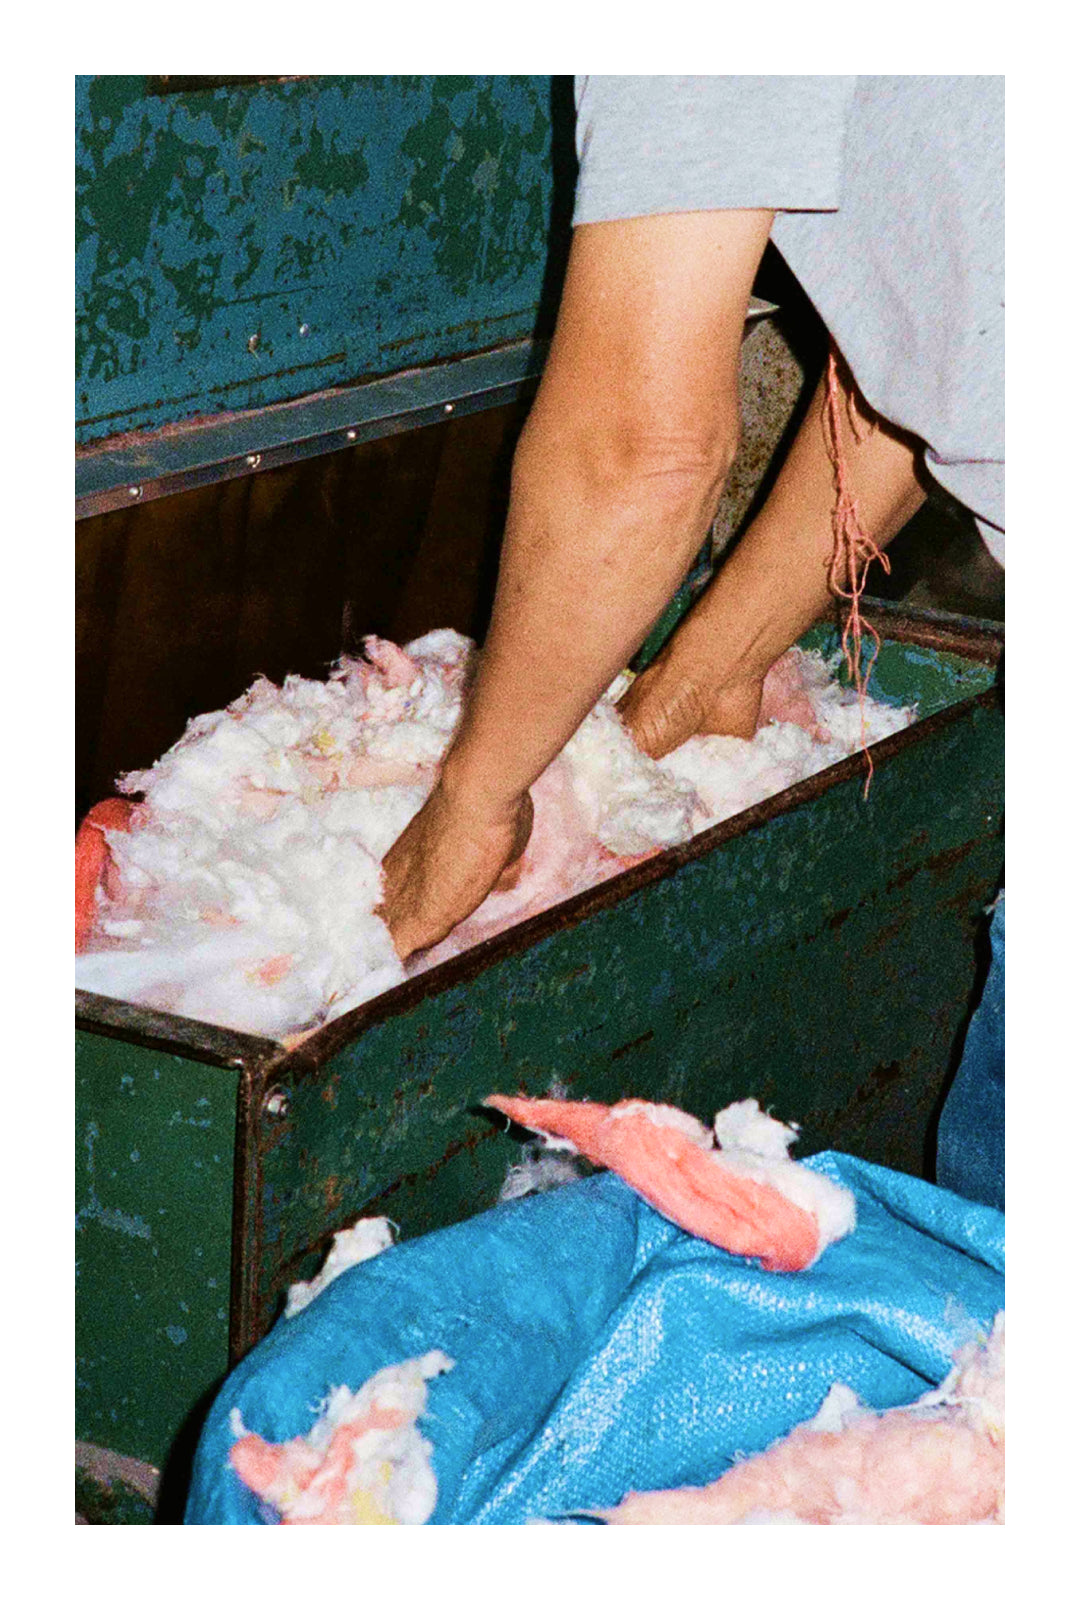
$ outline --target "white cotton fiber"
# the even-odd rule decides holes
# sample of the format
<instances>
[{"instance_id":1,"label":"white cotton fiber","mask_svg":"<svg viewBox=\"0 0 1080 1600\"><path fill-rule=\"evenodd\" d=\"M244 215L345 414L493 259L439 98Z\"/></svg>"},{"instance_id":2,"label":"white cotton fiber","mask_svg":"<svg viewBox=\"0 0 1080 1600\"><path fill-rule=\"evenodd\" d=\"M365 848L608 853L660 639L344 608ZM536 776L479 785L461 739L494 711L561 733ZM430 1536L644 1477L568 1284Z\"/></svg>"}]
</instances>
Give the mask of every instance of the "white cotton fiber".
<instances>
[{"instance_id":1,"label":"white cotton fiber","mask_svg":"<svg viewBox=\"0 0 1080 1600\"><path fill-rule=\"evenodd\" d=\"M793 722L774 721L759 729L751 741L713 734L692 737L658 763L669 775L694 787L702 803L692 823L695 834L839 762L862 747L864 717L867 743L876 742L910 725L915 719L914 707L897 708L869 699L861 709L856 691L843 687L835 678L839 657L828 661L818 654L795 647L785 658L795 665L818 727L817 736Z\"/></svg>"},{"instance_id":2,"label":"white cotton fiber","mask_svg":"<svg viewBox=\"0 0 1080 1600\"><path fill-rule=\"evenodd\" d=\"M819 1232L818 1257L828 1245L852 1232L856 1219L854 1196L850 1190L790 1157L789 1147L798 1137L798 1126L785 1124L763 1112L754 1098L730 1105L715 1116L713 1130L718 1147L713 1158L733 1173L769 1184L816 1218Z\"/></svg>"},{"instance_id":3,"label":"white cotton fiber","mask_svg":"<svg viewBox=\"0 0 1080 1600\"><path fill-rule=\"evenodd\" d=\"M416 1426L426 1407L428 1381L452 1369L455 1363L439 1349L379 1370L354 1393L345 1385L334 1386L323 1400L319 1417L307 1436L279 1444L263 1441L246 1429L238 1407L229 1412L234 1441L229 1459L231 1469L289 1524L356 1525L420 1525L429 1521L438 1500L438 1483L431 1463L432 1445Z\"/></svg>"},{"instance_id":4,"label":"white cotton fiber","mask_svg":"<svg viewBox=\"0 0 1080 1600\"><path fill-rule=\"evenodd\" d=\"M148 770L130 773L117 785L123 794L143 797L132 832L107 832L113 867L97 894L96 926L75 967L78 987L230 1028L280 1038L315 1028L403 981L407 975L380 917L383 857L424 802L460 717L475 656L469 640L446 628L427 634L404 649L374 638L365 641L366 659L344 656L325 683L291 676L279 687L260 677L233 705L192 719L182 738ZM535 830L513 888L498 890L442 944L409 961L411 975L624 869L635 858L664 849L854 752L862 739L859 706L821 658L800 650L789 653L787 675L806 690L822 738L791 722L772 722L751 740L698 736L658 763L639 751L614 709L629 676L623 673L533 788ZM870 740L911 722L915 713L869 703L865 711Z\"/></svg>"},{"instance_id":5,"label":"white cotton fiber","mask_svg":"<svg viewBox=\"0 0 1080 1600\"><path fill-rule=\"evenodd\" d=\"M683 842L693 835L692 819L700 801L692 784L642 753L628 735L613 705L602 699L567 744L563 756L570 771L573 788L593 834L613 855L631 856Z\"/></svg>"},{"instance_id":6,"label":"white cotton fiber","mask_svg":"<svg viewBox=\"0 0 1080 1600\"><path fill-rule=\"evenodd\" d=\"M387 1217L360 1218L352 1227L337 1231L323 1266L312 1280L295 1283L288 1288L284 1316L289 1319L304 1309L332 1282L352 1267L373 1258L395 1244L393 1226Z\"/></svg>"}]
</instances>

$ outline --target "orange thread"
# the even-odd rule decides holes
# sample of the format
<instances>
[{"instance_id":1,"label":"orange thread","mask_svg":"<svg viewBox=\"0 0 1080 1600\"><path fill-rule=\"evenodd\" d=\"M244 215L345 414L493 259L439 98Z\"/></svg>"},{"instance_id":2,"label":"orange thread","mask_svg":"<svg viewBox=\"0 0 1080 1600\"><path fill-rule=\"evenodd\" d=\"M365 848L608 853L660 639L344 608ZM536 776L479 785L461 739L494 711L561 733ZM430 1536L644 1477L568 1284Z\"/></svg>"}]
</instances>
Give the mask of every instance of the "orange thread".
<instances>
[{"instance_id":1,"label":"orange thread","mask_svg":"<svg viewBox=\"0 0 1080 1600\"><path fill-rule=\"evenodd\" d=\"M879 633L861 617L860 603L871 561L878 560L886 574L890 571L888 558L861 526L857 504L850 488L841 444L840 403L841 392L835 348L830 347L826 372L826 393L824 421L827 448L834 471L837 495L832 514L834 545L828 576L829 591L848 606L840 643L848 671L857 693L860 712L860 744L868 766L863 798L867 797L874 767L867 740L866 712L867 684L881 644ZM873 641L874 653L865 669L862 662L863 629ZM847 394L849 421L857 440L860 436L853 407L853 394Z\"/></svg>"}]
</instances>

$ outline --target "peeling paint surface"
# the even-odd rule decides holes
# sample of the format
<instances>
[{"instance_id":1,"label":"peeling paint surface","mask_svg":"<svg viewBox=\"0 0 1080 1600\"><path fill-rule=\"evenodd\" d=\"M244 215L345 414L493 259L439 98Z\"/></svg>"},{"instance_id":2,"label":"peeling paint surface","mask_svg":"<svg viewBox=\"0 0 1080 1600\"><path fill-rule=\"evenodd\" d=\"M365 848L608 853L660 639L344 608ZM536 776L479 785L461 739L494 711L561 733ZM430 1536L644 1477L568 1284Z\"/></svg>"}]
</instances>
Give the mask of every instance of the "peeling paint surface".
<instances>
[{"instance_id":1,"label":"peeling paint surface","mask_svg":"<svg viewBox=\"0 0 1080 1600\"><path fill-rule=\"evenodd\" d=\"M87 1195L83 1205L75 1212L75 1230L79 1233L93 1223L120 1231L134 1238L150 1239L152 1235L150 1226L141 1217L103 1206L95 1190L94 1148L101 1132L95 1121L86 1123L84 1143L87 1154L85 1160L85 1176ZM121 1078L121 1087L125 1088L134 1081L129 1078ZM139 1152L133 1150L130 1159L140 1160ZM115 1170L110 1176L116 1177Z\"/></svg>"},{"instance_id":2,"label":"peeling paint surface","mask_svg":"<svg viewBox=\"0 0 1080 1600\"><path fill-rule=\"evenodd\" d=\"M189 1411L226 1368L236 1074L80 1031L76 1048L76 1436L160 1465Z\"/></svg>"},{"instance_id":3,"label":"peeling paint surface","mask_svg":"<svg viewBox=\"0 0 1080 1600\"><path fill-rule=\"evenodd\" d=\"M542 76L320 77L157 96L141 76L108 75L76 79L76 389L78 438L87 441L202 414L264 405L532 334L544 286L556 175L552 158L551 79ZM558 180L564 192L574 179L564 170Z\"/></svg>"}]
</instances>

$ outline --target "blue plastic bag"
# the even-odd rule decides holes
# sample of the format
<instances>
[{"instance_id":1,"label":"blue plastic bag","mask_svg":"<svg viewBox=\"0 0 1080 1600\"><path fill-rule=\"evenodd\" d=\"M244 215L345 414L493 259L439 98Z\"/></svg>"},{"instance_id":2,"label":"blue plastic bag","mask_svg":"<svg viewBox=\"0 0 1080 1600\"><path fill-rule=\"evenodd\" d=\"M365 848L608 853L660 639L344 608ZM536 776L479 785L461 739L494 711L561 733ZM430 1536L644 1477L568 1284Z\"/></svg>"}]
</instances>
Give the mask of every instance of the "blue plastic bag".
<instances>
[{"instance_id":1,"label":"blue plastic bag","mask_svg":"<svg viewBox=\"0 0 1080 1600\"><path fill-rule=\"evenodd\" d=\"M344 1383L354 1390L380 1368L440 1348L456 1361L453 1370L431 1380L421 1431L431 1442L439 1492L433 1523L510 1524L619 1503L625 1493L711 1482L738 1456L759 1451L816 1412L833 1382L844 1382L875 1409L907 1403L943 1380L958 1349L1004 1305L1004 1216L922 1181L828 1151L806 1162L856 1192L857 1228L804 1273L773 1274L685 1233L642 1202L617 1176L605 1174L497 1207L462 1224L404 1243L344 1273L295 1319L282 1320L226 1381L203 1430L186 1513L188 1523L264 1522L258 1500L229 1466L231 1409L239 1406L246 1427L277 1443L308 1432L329 1389Z\"/></svg>"}]
</instances>

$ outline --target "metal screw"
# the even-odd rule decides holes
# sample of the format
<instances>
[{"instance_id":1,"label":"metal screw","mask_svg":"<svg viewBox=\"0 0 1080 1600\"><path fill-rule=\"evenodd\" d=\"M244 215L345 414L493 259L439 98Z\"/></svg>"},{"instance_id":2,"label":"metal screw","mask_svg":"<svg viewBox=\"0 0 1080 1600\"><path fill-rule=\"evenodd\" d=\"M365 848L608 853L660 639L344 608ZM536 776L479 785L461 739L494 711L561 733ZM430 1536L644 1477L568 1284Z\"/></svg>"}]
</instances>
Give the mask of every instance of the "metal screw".
<instances>
[{"instance_id":1,"label":"metal screw","mask_svg":"<svg viewBox=\"0 0 1080 1600\"><path fill-rule=\"evenodd\" d=\"M128 488L129 498L136 499L142 498L143 490L141 486L134 485Z\"/></svg>"},{"instance_id":2,"label":"metal screw","mask_svg":"<svg viewBox=\"0 0 1080 1600\"><path fill-rule=\"evenodd\" d=\"M454 403L446 402L443 408L445 414L451 414L454 409Z\"/></svg>"},{"instance_id":3,"label":"metal screw","mask_svg":"<svg viewBox=\"0 0 1080 1600\"><path fill-rule=\"evenodd\" d=\"M264 1103L264 1112L266 1116L279 1120L287 1116L290 1106L288 1095L283 1090L273 1090L268 1094Z\"/></svg>"},{"instance_id":4,"label":"metal screw","mask_svg":"<svg viewBox=\"0 0 1080 1600\"><path fill-rule=\"evenodd\" d=\"M310 326L305 322L299 325L299 336L304 337L310 333Z\"/></svg>"},{"instance_id":5,"label":"metal screw","mask_svg":"<svg viewBox=\"0 0 1080 1600\"><path fill-rule=\"evenodd\" d=\"M262 459L261 454L249 454L246 458L247 463L250 468L254 468L258 467Z\"/></svg>"},{"instance_id":6,"label":"metal screw","mask_svg":"<svg viewBox=\"0 0 1080 1600\"><path fill-rule=\"evenodd\" d=\"M256 353L260 342L260 337L257 332L251 336L247 342L247 347L250 353Z\"/></svg>"}]
</instances>

